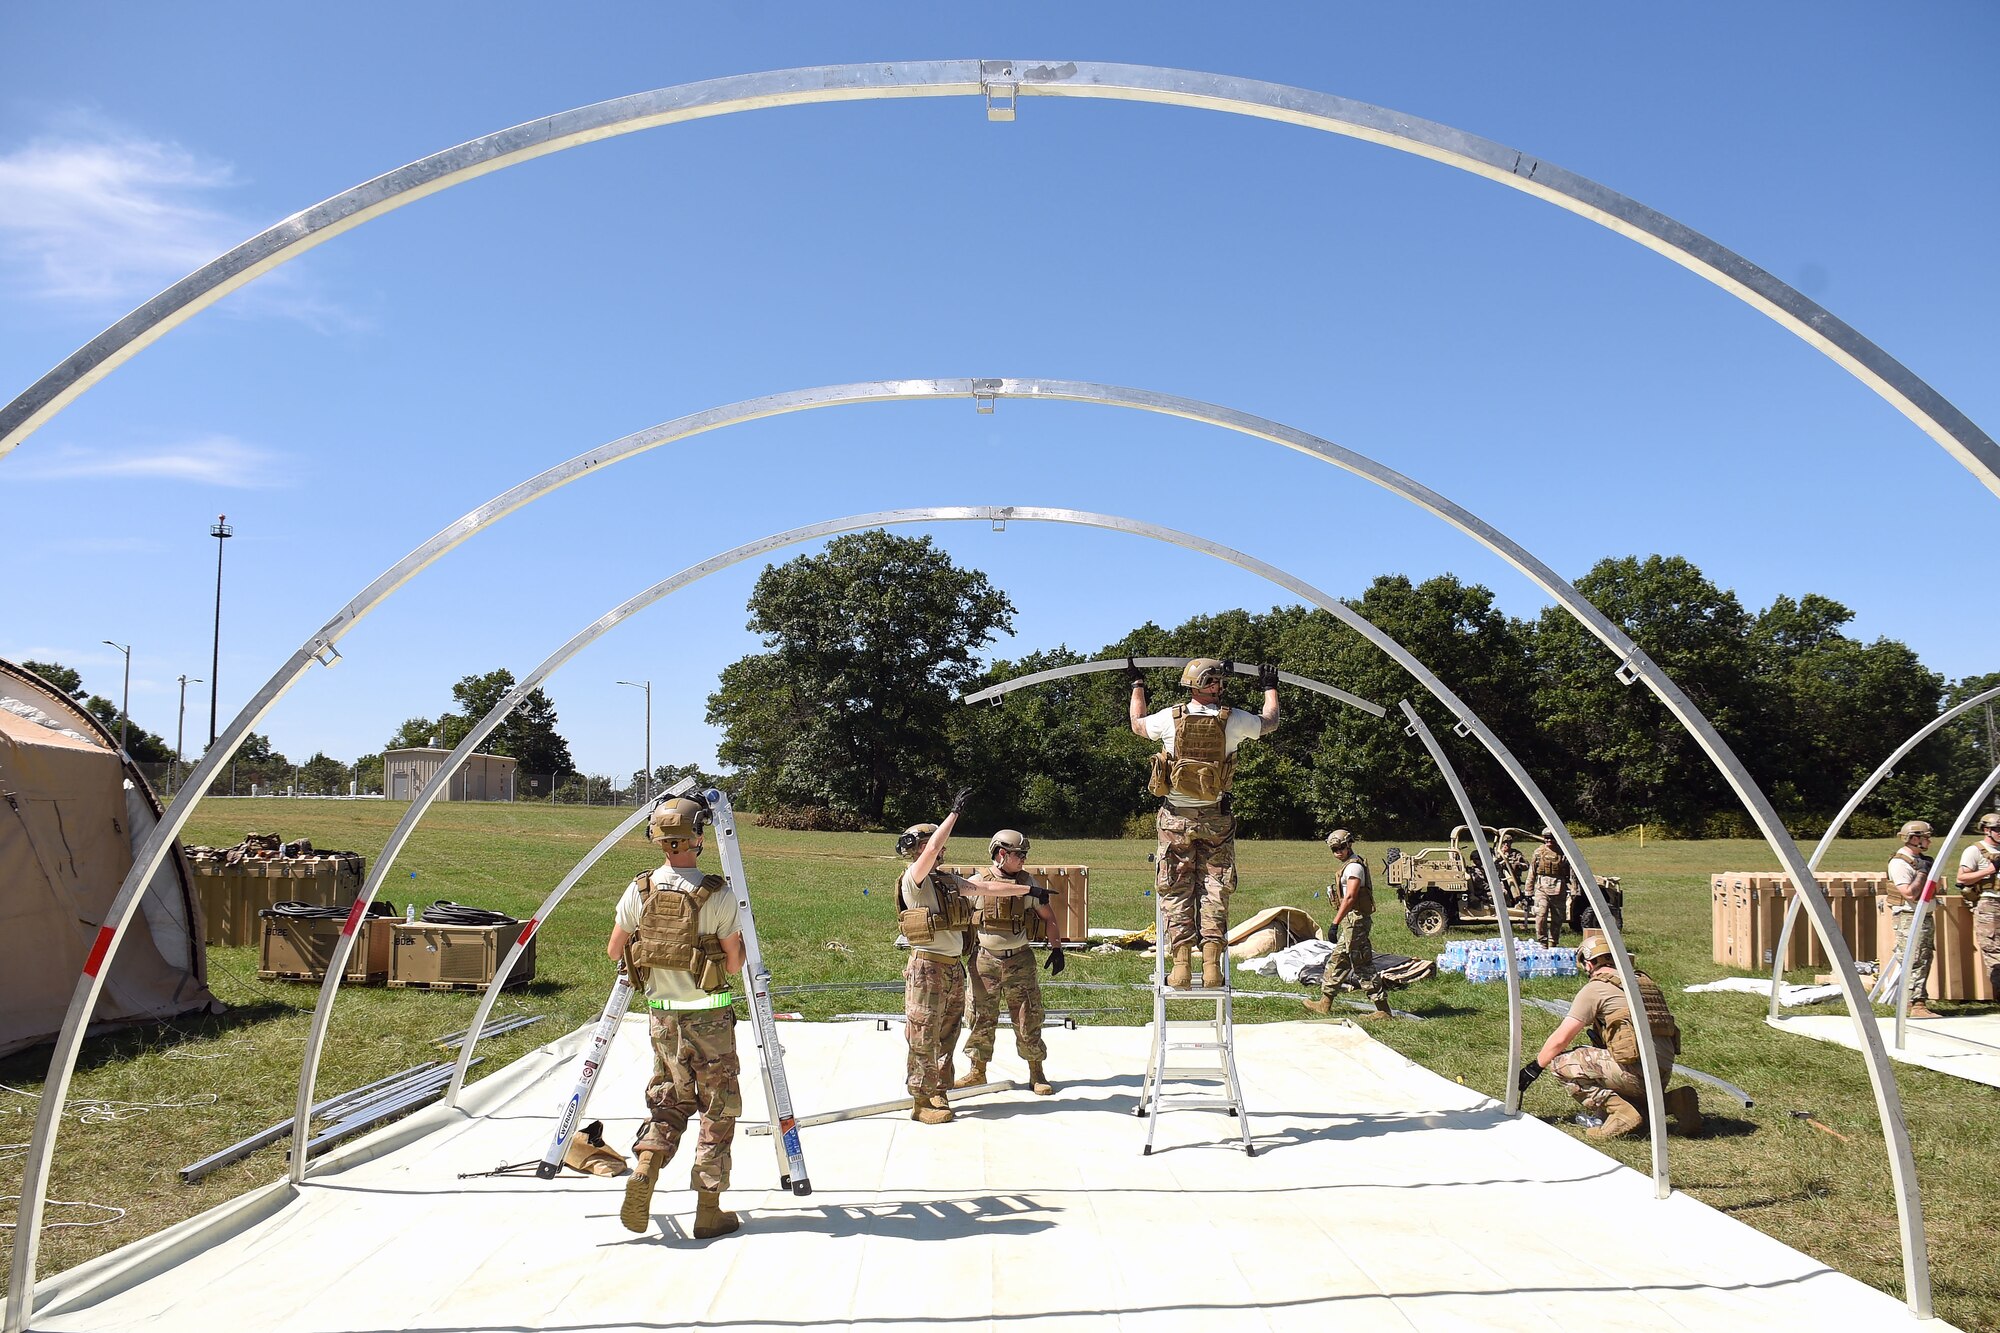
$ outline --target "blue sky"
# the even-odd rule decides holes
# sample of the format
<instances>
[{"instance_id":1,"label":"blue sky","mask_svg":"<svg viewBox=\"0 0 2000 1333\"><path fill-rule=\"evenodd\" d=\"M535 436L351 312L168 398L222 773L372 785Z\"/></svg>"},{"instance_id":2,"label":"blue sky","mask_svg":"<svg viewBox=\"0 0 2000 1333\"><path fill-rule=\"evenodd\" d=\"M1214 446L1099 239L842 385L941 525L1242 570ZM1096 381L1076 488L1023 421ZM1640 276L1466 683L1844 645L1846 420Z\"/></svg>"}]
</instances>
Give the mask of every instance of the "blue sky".
<instances>
[{"instance_id":1,"label":"blue sky","mask_svg":"<svg viewBox=\"0 0 2000 1333\"><path fill-rule=\"evenodd\" d=\"M14 589L0 617L0 656L60 659L115 696L119 658L99 640L131 641L135 719L172 738L178 674L208 677L215 514L231 517L220 699L225 718L357 589L449 521L546 465L658 421L762 393L862 379L1011 374L1103 381L1195 397L1286 422L1382 459L1474 509L1573 579L1604 554L1683 553L1752 606L1814 590L1856 609L1855 633L1899 637L1949 676L1992 670L1993 498L1924 435L1839 368L1714 286L1597 226L1467 174L1370 144L1231 116L1104 102L1025 101L1012 125L958 99L764 111L627 136L494 173L347 233L218 304L133 359L0 463L0 508ZM270 222L409 160L533 117L649 88L762 69L853 61L997 57L1115 61L1216 71L1323 90L1454 125L1583 174L1679 219L1793 283L1891 352L1991 432L1998 429L1999 10L1987 4L1380 5L966 4L153 6L33 2L0 8L0 44L15 54L0 100L0 397L10 396L150 294ZM1458 573L1530 616L1541 599L1519 576L1435 520L1322 464L1207 428L1091 406L950 403L842 409L735 429L577 483L460 548L347 637L338 669L312 672L263 726L294 757L375 750L402 719L446 708L452 680L504 664L522 674L586 622L647 584L724 548L794 525L900 505L1024 503L1130 514L1228 543L1342 595L1382 572ZM1137 623L1281 600L1277 590L1190 553L1100 532L958 525L937 536L1015 596L1019 634L996 651L1098 645ZM701 707L722 666L756 646L742 626L755 563L698 584L587 649L548 686L579 762L596 772L638 765L642 700L617 679L654 679L656 762L713 759ZM191 735L207 722L201 688L190 693Z\"/></svg>"}]
</instances>

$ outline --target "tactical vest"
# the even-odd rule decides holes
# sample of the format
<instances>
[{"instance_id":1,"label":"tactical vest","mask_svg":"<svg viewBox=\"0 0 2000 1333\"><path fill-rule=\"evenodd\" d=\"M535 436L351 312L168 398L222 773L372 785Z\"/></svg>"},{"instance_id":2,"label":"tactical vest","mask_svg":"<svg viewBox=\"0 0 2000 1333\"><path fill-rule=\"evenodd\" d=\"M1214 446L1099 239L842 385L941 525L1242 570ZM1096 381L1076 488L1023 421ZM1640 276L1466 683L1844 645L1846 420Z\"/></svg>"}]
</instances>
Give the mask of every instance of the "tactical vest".
<instances>
[{"instance_id":1,"label":"tactical vest","mask_svg":"<svg viewBox=\"0 0 2000 1333\"><path fill-rule=\"evenodd\" d=\"M1668 1008L1661 988L1643 970L1635 973L1651 1037L1657 1045L1665 1045L1677 1056L1681 1050L1680 1031ZM1632 1022L1628 996L1625 1010L1611 1012L1603 1022L1603 1031L1593 1031L1593 1035L1618 1063L1629 1065L1640 1063L1641 1057L1637 1034ZM1618 980L1622 994L1622 977Z\"/></svg>"},{"instance_id":2,"label":"tactical vest","mask_svg":"<svg viewBox=\"0 0 2000 1333\"><path fill-rule=\"evenodd\" d=\"M1027 931L1029 913L1025 896L980 897L975 917L975 924L979 930L1000 935L1021 935ZM992 879L1003 882L1015 882L995 871L984 871L979 878L984 879L990 875Z\"/></svg>"},{"instance_id":3,"label":"tactical vest","mask_svg":"<svg viewBox=\"0 0 2000 1333\"><path fill-rule=\"evenodd\" d=\"M1358 865L1362 872L1356 898L1355 913L1372 916L1374 909L1371 872L1360 854L1351 852L1342 867L1341 879L1336 882L1335 901L1336 909L1343 893L1346 868L1350 865Z\"/></svg>"},{"instance_id":4,"label":"tactical vest","mask_svg":"<svg viewBox=\"0 0 2000 1333\"><path fill-rule=\"evenodd\" d=\"M928 882L940 905L935 909L907 906L903 897L901 877L897 886L898 925L901 932L912 946L920 947L931 944L938 930L961 930L973 924L975 915L971 902L959 892L955 878L935 869L928 878Z\"/></svg>"},{"instance_id":5,"label":"tactical vest","mask_svg":"<svg viewBox=\"0 0 2000 1333\"><path fill-rule=\"evenodd\" d=\"M727 986L726 966L720 938L699 932L700 910L715 893L726 888L726 881L719 875L705 875L696 889L685 889L677 877L673 886L659 886L648 872L635 878L641 897L639 928L628 948L629 961L638 968L678 971L694 976L698 988L707 993L718 993Z\"/></svg>"},{"instance_id":6,"label":"tactical vest","mask_svg":"<svg viewBox=\"0 0 2000 1333\"><path fill-rule=\"evenodd\" d=\"M1223 705L1215 714L1191 713L1185 704L1175 706L1172 713L1173 738L1172 755L1163 751L1154 758L1153 776L1148 788L1157 796L1171 796L1195 803L1214 803L1230 791L1236 762L1227 747L1227 722L1231 709Z\"/></svg>"},{"instance_id":7,"label":"tactical vest","mask_svg":"<svg viewBox=\"0 0 2000 1333\"><path fill-rule=\"evenodd\" d=\"M2000 904L2000 879L1993 879L1965 889L1964 894L1971 899L1976 908L1990 902ZM1988 868L2000 868L2000 856L1990 849L1983 839L1972 844L1972 849L1978 852Z\"/></svg>"},{"instance_id":8,"label":"tactical vest","mask_svg":"<svg viewBox=\"0 0 2000 1333\"><path fill-rule=\"evenodd\" d=\"M1560 850L1546 845L1534 857L1531 869L1534 891L1541 893L1553 893L1565 891L1570 878L1568 864Z\"/></svg>"},{"instance_id":9,"label":"tactical vest","mask_svg":"<svg viewBox=\"0 0 2000 1333\"><path fill-rule=\"evenodd\" d=\"M1922 894L1926 878L1915 855L1908 846L1902 846L1892 853L1891 860L1899 860L1911 868L1915 875L1912 886L1918 895ZM1891 879L1890 890L1895 896L1890 899L1892 913L1906 913L1914 910L1915 903L1902 897L1899 886Z\"/></svg>"}]
</instances>

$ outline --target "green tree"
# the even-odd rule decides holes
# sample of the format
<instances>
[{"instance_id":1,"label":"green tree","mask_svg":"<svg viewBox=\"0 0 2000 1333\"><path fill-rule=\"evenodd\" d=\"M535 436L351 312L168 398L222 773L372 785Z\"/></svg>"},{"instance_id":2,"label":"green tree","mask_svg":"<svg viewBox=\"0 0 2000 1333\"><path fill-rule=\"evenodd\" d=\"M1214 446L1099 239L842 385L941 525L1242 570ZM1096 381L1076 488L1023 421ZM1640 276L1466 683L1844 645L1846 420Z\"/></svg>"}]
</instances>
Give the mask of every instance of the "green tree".
<instances>
[{"instance_id":1,"label":"green tree","mask_svg":"<svg viewBox=\"0 0 2000 1333\"><path fill-rule=\"evenodd\" d=\"M362 756L356 761L357 779L357 789L360 794L383 794L384 762L381 752Z\"/></svg>"},{"instance_id":2,"label":"green tree","mask_svg":"<svg viewBox=\"0 0 2000 1333\"><path fill-rule=\"evenodd\" d=\"M413 717L405 720L389 739L384 748L389 750L419 748L433 748L435 741L439 739L439 724L427 717Z\"/></svg>"},{"instance_id":3,"label":"green tree","mask_svg":"<svg viewBox=\"0 0 2000 1333\"><path fill-rule=\"evenodd\" d=\"M821 552L764 569L749 600L749 628L763 636L767 651L731 663L708 702L707 721L722 728L721 761L745 773L745 804L819 804L851 812L875 824L894 811L933 811L962 764L951 752L948 722L957 695L977 677L972 651L1012 627L1013 602L979 571L958 568L928 537L906 538L876 530L837 537Z\"/></svg>"},{"instance_id":4,"label":"green tree","mask_svg":"<svg viewBox=\"0 0 2000 1333\"><path fill-rule=\"evenodd\" d=\"M71 698L82 699L86 694L80 675L77 671L61 664L26 661L20 664L26 669L38 675Z\"/></svg>"},{"instance_id":5,"label":"green tree","mask_svg":"<svg viewBox=\"0 0 2000 1333\"><path fill-rule=\"evenodd\" d=\"M345 795L349 778L348 766L322 752L317 752L299 768L299 787L302 793L318 795Z\"/></svg>"},{"instance_id":6,"label":"green tree","mask_svg":"<svg viewBox=\"0 0 2000 1333\"><path fill-rule=\"evenodd\" d=\"M556 730L558 719L554 704L538 686L498 725L480 748L485 752L517 759L521 774L553 774L573 770L574 764L567 742ZM480 675L468 675L452 686L457 711L442 713L436 720L417 716L404 721L384 748L455 748L477 722L485 717L518 683L509 669L502 668Z\"/></svg>"}]
</instances>

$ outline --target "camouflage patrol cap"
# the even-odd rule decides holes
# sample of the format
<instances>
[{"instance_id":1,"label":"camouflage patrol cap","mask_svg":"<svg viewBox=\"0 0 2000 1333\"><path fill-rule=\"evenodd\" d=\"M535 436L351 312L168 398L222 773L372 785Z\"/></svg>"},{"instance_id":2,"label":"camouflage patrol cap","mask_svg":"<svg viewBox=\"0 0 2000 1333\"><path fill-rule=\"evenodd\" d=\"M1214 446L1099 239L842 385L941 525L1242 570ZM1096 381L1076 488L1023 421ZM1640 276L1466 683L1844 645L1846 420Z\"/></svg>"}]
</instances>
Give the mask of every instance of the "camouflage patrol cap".
<instances>
[{"instance_id":1,"label":"camouflage patrol cap","mask_svg":"<svg viewBox=\"0 0 2000 1333\"><path fill-rule=\"evenodd\" d=\"M1604 935L1593 932L1585 934L1579 944L1577 951L1578 961L1587 967L1601 961L1608 962L1613 958L1613 951L1608 940Z\"/></svg>"},{"instance_id":2,"label":"camouflage patrol cap","mask_svg":"<svg viewBox=\"0 0 2000 1333\"><path fill-rule=\"evenodd\" d=\"M710 819L710 812L704 803L685 797L679 797L664 802L653 812L648 825L648 838L656 844L698 838Z\"/></svg>"},{"instance_id":3,"label":"camouflage patrol cap","mask_svg":"<svg viewBox=\"0 0 2000 1333\"><path fill-rule=\"evenodd\" d=\"M938 825L934 823L922 823L911 826L898 836L896 844L896 854L906 860L914 860L920 850L937 831Z\"/></svg>"},{"instance_id":4,"label":"camouflage patrol cap","mask_svg":"<svg viewBox=\"0 0 2000 1333\"><path fill-rule=\"evenodd\" d=\"M1183 670L1180 679L1182 685L1191 688L1198 688L1203 682L1204 678L1212 674L1219 676L1225 674L1226 669L1222 660L1210 658L1196 658L1189 661Z\"/></svg>"},{"instance_id":5,"label":"camouflage patrol cap","mask_svg":"<svg viewBox=\"0 0 2000 1333\"><path fill-rule=\"evenodd\" d=\"M1911 820L1902 825L1898 832L1899 837L1906 840L1915 836L1932 836L1933 832L1931 825L1927 821Z\"/></svg>"},{"instance_id":6,"label":"camouflage patrol cap","mask_svg":"<svg viewBox=\"0 0 2000 1333\"><path fill-rule=\"evenodd\" d=\"M1353 839L1353 834L1347 829L1341 828L1335 830L1327 836L1326 843L1330 851L1337 851L1351 846Z\"/></svg>"},{"instance_id":7,"label":"camouflage patrol cap","mask_svg":"<svg viewBox=\"0 0 2000 1333\"><path fill-rule=\"evenodd\" d=\"M1013 829L1001 829L993 835L989 843L989 856L997 857L1001 851L1013 851L1025 856L1030 846L1030 840L1023 834Z\"/></svg>"}]
</instances>

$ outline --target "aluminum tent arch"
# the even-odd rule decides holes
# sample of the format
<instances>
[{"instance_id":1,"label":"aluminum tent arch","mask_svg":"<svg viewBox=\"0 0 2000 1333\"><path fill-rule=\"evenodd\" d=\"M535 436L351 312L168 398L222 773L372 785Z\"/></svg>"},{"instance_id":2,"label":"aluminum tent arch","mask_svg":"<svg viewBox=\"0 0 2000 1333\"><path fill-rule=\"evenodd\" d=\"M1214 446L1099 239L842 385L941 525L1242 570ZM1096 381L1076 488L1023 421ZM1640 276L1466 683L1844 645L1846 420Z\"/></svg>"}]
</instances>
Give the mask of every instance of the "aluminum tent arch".
<instances>
[{"instance_id":1,"label":"aluminum tent arch","mask_svg":"<svg viewBox=\"0 0 2000 1333\"><path fill-rule=\"evenodd\" d=\"M960 702L968 704L993 701L1010 692L1055 680L1078 675L1124 669L1128 663L1149 669L1183 667L1189 659L1164 657L1135 657L1130 659L1111 659L1069 664L1017 677L961 696ZM1381 706L1318 680L1281 671L1277 674L1282 682L1318 693L1378 718L1385 717L1387 710ZM1256 676L1257 668L1246 664L1226 663L1236 675Z\"/></svg>"},{"instance_id":2,"label":"aluminum tent arch","mask_svg":"<svg viewBox=\"0 0 2000 1333\"><path fill-rule=\"evenodd\" d=\"M1816 871L1823 857L1855 811L1879 785L1891 775L1899 762L1920 743L1945 725L1982 704L2000 698L2000 686L1974 696L1947 710L1921 727L1891 753L1852 795L1828 826L1808 860L1808 866ZM1785 952L1800 909L1796 895L1788 905L1773 955L1772 989L1768 1017L1775 1021L1779 1015L1778 994L1783 981Z\"/></svg>"},{"instance_id":3,"label":"aluminum tent arch","mask_svg":"<svg viewBox=\"0 0 2000 1333\"><path fill-rule=\"evenodd\" d=\"M1823 895L1767 798L1702 713L1633 641L1558 575L1498 530L1428 487L1360 453L1269 419L1183 397L1078 381L992 378L878 381L785 392L709 409L632 434L549 468L456 520L388 569L306 640L252 698L188 776L160 823L137 850L128 876L112 901L66 1012L24 1168L23 1195L5 1333L23 1328L57 1127L90 1013L103 986L103 965L115 952L137 909L139 894L198 802L255 725L316 661L329 666L339 658L336 642L403 584L462 542L517 509L609 463L722 426L809 409L848 404L956 397L988 404L1002 397L1091 403L1180 417L1277 443L1332 464L1414 502L1457 528L1523 573L1620 658L1617 677L1627 685L1642 679L1699 743L1752 814L1784 869L1803 887L1807 908L1841 979L1851 1014L1866 1013L1865 993ZM1931 1302L1921 1204L1900 1099L1879 1029L1857 1017L1857 1032L1889 1150L1909 1304L1920 1317L1929 1317ZM1623 950L1588 863L1546 801L1533 802L1576 869L1616 949ZM1452 709L1522 786L1530 780L1485 728L1459 706ZM1654 1177L1664 1181L1664 1149L1655 1147Z\"/></svg>"},{"instance_id":4,"label":"aluminum tent arch","mask_svg":"<svg viewBox=\"0 0 2000 1333\"><path fill-rule=\"evenodd\" d=\"M1995 495L2000 495L2000 445L1920 377L1802 293L1701 233L1594 181L1450 126L1322 92L1213 73L1113 63L960 60L823 66L739 75L639 93L540 118L452 147L374 178L295 214L204 265L109 327L0 409L0 457L125 360L206 306L320 243L415 200L504 167L579 145L659 126L774 107L887 99L984 97L989 120L1013 120L1019 98L1048 97L1130 101L1224 112L1334 133L1421 156L1519 190L1614 231L1707 279L1789 330L1852 374L1927 433Z\"/></svg>"}]
</instances>

